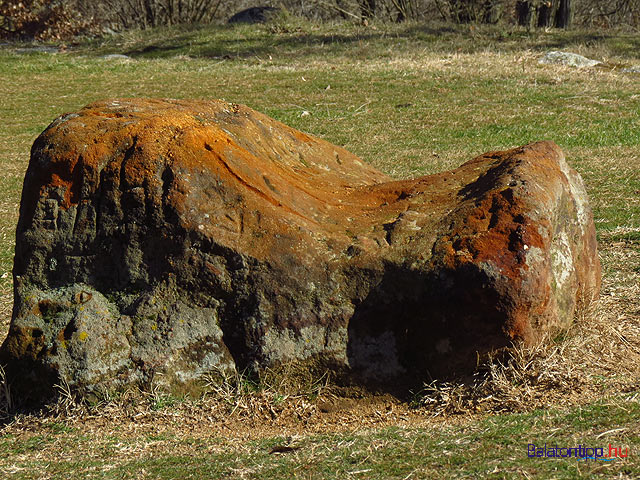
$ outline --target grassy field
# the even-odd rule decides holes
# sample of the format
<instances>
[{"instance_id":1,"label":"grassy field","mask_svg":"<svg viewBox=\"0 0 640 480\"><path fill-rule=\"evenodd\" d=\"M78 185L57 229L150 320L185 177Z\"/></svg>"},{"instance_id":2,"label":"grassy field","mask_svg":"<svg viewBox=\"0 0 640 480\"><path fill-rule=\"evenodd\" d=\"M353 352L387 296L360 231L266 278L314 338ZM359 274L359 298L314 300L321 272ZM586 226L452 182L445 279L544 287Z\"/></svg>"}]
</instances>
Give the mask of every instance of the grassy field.
<instances>
[{"instance_id":1,"label":"grassy field","mask_svg":"<svg viewBox=\"0 0 640 480\"><path fill-rule=\"evenodd\" d=\"M381 478L640 478L640 87L640 74L622 73L625 66L640 65L640 36L605 32L527 32L514 29L411 25L315 25L290 19L266 26L242 27L173 28L56 46L59 53L38 52L29 45L0 46L0 168L0 340L7 333L12 303L11 265L22 180L33 140L58 114L76 110L94 100L117 97L219 98L247 105L295 127L343 146L385 172L402 179L452 168L480 153L544 139L554 140L563 148L570 164L584 177L594 214L604 275L601 302L580 316L569 333L531 351L517 351L510 366L493 366L486 378L472 388L463 384L431 384L409 401L367 395L345 398L330 385L307 392L261 385L243 389L239 381L200 399L173 398L158 392L127 392L116 398L103 398L90 405L78 403L62 389L61 401L38 414L14 415L4 410L0 441L0 475L11 478ZM528 444L552 447L623 447L629 456L611 461L578 461L574 458L528 458ZM581 69L537 64L543 52L562 49L605 61L603 68ZM124 54L130 58L104 58L109 54Z\"/></svg>"}]
</instances>

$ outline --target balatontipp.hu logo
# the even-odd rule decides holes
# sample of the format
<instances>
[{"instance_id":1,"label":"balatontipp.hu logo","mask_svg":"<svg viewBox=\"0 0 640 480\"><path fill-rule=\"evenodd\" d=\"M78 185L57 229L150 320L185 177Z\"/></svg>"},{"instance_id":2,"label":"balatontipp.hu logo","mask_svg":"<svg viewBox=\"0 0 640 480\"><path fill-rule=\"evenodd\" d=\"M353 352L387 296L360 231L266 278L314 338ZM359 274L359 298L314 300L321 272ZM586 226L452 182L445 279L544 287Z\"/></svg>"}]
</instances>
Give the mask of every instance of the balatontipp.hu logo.
<instances>
[{"instance_id":1,"label":"balatontipp.hu logo","mask_svg":"<svg viewBox=\"0 0 640 480\"><path fill-rule=\"evenodd\" d=\"M575 447L559 447L556 445L549 448L545 442L545 446L538 446L534 444L528 444L528 458L575 458L578 460L613 461L617 458L628 458L628 448L616 447L609 444L608 448L604 447L596 448L586 447L582 445Z\"/></svg>"}]
</instances>

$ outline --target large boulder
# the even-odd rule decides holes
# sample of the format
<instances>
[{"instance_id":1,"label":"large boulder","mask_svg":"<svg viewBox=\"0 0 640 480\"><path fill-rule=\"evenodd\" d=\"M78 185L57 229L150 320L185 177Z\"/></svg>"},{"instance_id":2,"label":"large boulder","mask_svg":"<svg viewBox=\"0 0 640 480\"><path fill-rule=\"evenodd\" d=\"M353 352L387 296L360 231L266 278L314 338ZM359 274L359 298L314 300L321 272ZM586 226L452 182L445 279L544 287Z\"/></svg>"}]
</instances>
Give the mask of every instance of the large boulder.
<instances>
[{"instance_id":1,"label":"large boulder","mask_svg":"<svg viewBox=\"0 0 640 480\"><path fill-rule=\"evenodd\" d=\"M50 395L54 384L63 381L83 393L152 381L172 387L187 386L209 371L258 370L295 361L300 368L329 369L342 379L392 388L433 377L470 372L480 356L520 341L534 343L547 333L569 327L579 302L597 296L601 279L593 222L582 181L555 144L545 141L507 151L486 153L451 171L410 180L394 181L343 149L293 129L244 106L218 101L127 99L93 103L77 113L60 116L35 140L23 188L14 267L15 301L10 329L0 353L15 391L37 397Z\"/></svg>"}]
</instances>

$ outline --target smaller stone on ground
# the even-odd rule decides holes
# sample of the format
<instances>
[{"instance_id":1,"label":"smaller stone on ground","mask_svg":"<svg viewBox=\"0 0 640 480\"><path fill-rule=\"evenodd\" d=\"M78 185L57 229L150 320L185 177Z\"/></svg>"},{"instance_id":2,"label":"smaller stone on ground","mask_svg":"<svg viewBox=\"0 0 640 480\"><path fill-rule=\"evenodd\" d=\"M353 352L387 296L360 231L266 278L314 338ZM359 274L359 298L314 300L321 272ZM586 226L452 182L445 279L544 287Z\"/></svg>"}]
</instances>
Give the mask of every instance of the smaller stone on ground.
<instances>
[{"instance_id":1,"label":"smaller stone on ground","mask_svg":"<svg viewBox=\"0 0 640 480\"><path fill-rule=\"evenodd\" d=\"M574 53L557 51L549 51L539 61L540 64L553 64L569 66L580 68L591 67L601 64L602 62L585 57Z\"/></svg>"}]
</instances>

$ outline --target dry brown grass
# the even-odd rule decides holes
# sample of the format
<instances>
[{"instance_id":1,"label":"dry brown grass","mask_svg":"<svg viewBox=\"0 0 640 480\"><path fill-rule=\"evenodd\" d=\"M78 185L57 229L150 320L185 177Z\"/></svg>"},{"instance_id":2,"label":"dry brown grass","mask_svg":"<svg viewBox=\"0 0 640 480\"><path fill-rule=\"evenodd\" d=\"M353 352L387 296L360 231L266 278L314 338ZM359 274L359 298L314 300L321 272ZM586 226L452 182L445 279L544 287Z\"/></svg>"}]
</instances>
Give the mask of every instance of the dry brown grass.
<instances>
[{"instance_id":1,"label":"dry brown grass","mask_svg":"<svg viewBox=\"0 0 640 480\"><path fill-rule=\"evenodd\" d=\"M4 368L0 364L0 418L9 418L14 408L10 388L6 378L6 374Z\"/></svg>"}]
</instances>

